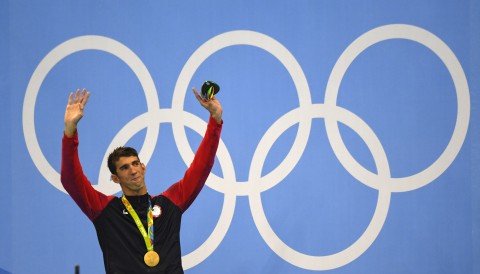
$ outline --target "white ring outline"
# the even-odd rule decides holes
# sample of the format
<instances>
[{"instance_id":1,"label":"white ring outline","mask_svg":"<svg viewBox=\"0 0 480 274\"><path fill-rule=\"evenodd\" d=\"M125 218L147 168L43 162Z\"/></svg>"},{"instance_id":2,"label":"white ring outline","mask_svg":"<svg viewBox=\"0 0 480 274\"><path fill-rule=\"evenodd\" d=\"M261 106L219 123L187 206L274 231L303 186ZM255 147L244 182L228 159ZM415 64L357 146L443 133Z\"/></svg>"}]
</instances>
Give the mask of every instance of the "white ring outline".
<instances>
[{"instance_id":1,"label":"white ring outline","mask_svg":"<svg viewBox=\"0 0 480 274\"><path fill-rule=\"evenodd\" d=\"M377 205L371 221L365 231L355 242L345 249L332 255L320 256L307 255L299 252L284 243L274 232L267 219L262 205L260 193L250 195L249 199L251 206L251 212L255 222L256 226L267 245L279 256L286 261L298 267L311 270L329 270L341 267L353 261L369 248L380 232L387 216L390 202L391 193L381 188L378 195ZM337 121L341 121L346 125L351 127L361 137L365 137L374 144L367 143L368 148L374 148L382 145L374 133L365 122L349 111L339 107L331 107L321 104L315 104L308 108L309 118L320 117L334 117ZM373 149L373 156L380 178L386 179L390 177L390 171L387 159L383 149ZM296 117L300 114L294 112L301 111L300 115L306 113L300 109L296 109L283 116L288 124L274 123L287 129L296 123L294 119L289 119L289 116ZM264 159L259 157L257 163L251 166L260 166L255 173L251 173L251 180L259 180L261 175ZM280 130L270 127L272 133L268 132L267 134L272 134L278 139ZM273 141L264 145L270 147L274 144L275 140L269 139Z\"/></svg>"},{"instance_id":2,"label":"white ring outline","mask_svg":"<svg viewBox=\"0 0 480 274\"><path fill-rule=\"evenodd\" d=\"M50 164L40 149L35 129L34 119L36 99L42 84L48 74L55 65L69 55L84 50L98 50L110 53L125 62L132 70L137 77L145 93L147 106L149 110L160 108L156 89L152 78L148 70L138 56L126 46L115 40L101 36L87 35L70 39L62 43L50 51L41 61L33 73L26 90L23 107L23 130L27 148L31 156L33 161L42 175L55 187L65 193L66 192L60 181L60 175ZM140 153L143 161L147 164L153 153L159 132L159 125L149 123L144 143L141 150L147 153ZM110 175L105 168L109 150L105 154L97 185L93 185L97 190L109 195L119 192L119 186L109 181ZM123 143L109 145L115 147L125 145Z\"/></svg>"},{"instance_id":3,"label":"white ring outline","mask_svg":"<svg viewBox=\"0 0 480 274\"><path fill-rule=\"evenodd\" d=\"M349 66L359 54L372 45L390 39L405 39L417 42L433 51L445 65L453 79L457 96L457 117L455 127L451 138L446 148L436 161L422 171L414 175L401 178L389 178L386 182L381 180L373 173L359 164L350 153L344 144L336 120L329 118L325 119L328 138L336 156L342 164L356 179L370 187L377 189L387 187L390 192L402 192L414 190L424 186L436 179L449 167L459 153L467 134L470 114L470 99L467 79L460 63L451 49L439 38L433 34L419 27L401 24L393 24L379 27L366 32L349 45L336 62L327 84L325 95L325 104L335 106L341 81Z\"/></svg>"},{"instance_id":4,"label":"white ring outline","mask_svg":"<svg viewBox=\"0 0 480 274\"><path fill-rule=\"evenodd\" d=\"M291 76L299 96L299 103L300 107L308 107L311 103L310 89L306 78L301 67L293 55L280 43L274 39L266 35L257 32L244 30L237 30L223 33L212 38L199 47L186 62L180 74L176 84L172 101L172 109L179 112L183 110L184 101L189 82L198 68L209 56L222 49L230 46L241 45L253 46L264 50L273 55L284 66ZM304 150L308 141L308 137L311 126L311 120L302 119L298 129L299 134L297 134L294 144L285 158L276 168L266 175L278 178L284 178L294 168L286 166L293 163L296 164ZM220 192L227 193L233 192L239 195L247 195L255 190L257 182L241 182L233 183L219 177L212 173L209 178L209 187ZM194 154L188 142L184 128L178 123L172 124L176 144L185 163L189 163L193 158Z\"/></svg>"}]
</instances>

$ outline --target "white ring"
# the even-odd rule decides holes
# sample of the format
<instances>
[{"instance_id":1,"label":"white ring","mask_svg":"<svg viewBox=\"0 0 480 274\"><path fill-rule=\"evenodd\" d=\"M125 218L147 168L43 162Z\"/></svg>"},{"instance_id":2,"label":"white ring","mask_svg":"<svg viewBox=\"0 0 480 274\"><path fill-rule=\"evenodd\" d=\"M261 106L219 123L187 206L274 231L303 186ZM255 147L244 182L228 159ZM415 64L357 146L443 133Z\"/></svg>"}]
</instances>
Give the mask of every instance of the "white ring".
<instances>
[{"instance_id":1,"label":"white ring","mask_svg":"<svg viewBox=\"0 0 480 274\"><path fill-rule=\"evenodd\" d=\"M314 270L328 270L338 268L351 262L357 258L368 249L381 231L387 215L390 202L390 192L382 188L379 192L376 208L374 214L370 223L362 235L351 245L338 253L326 256L312 256L301 253L293 249L284 243L275 233L268 222L262 205L260 192L250 195L249 197L251 212L258 230L269 247L284 260L294 265L305 269ZM331 117L331 119L335 119L350 127L363 139L373 143L366 143L369 148L381 146L380 142L372 131L365 122L352 113L340 107L329 107L322 104L311 105L308 110L309 118ZM375 163L379 172L378 177L387 180L390 176L390 171L387 159L383 149L372 150ZM256 171L251 173L249 180L253 181L260 180L264 159L258 158L256 165L260 166ZM294 124L294 120L290 119L286 120L289 124L283 124L275 123L279 126L288 128ZM280 131L272 127L269 129L275 132ZM273 142L264 145L271 147ZM304 114L305 110L300 111ZM265 158L266 154L262 157Z\"/></svg>"},{"instance_id":2,"label":"white ring","mask_svg":"<svg viewBox=\"0 0 480 274\"><path fill-rule=\"evenodd\" d=\"M36 166L45 179L58 189L66 193L60 181L60 175L49 163L40 149L36 134L34 122L35 106L37 95L44 80L53 67L64 58L73 53L85 50L100 50L110 53L123 61L130 67L137 77L144 90L148 109L151 110L159 108L159 102L156 89L153 80L143 62L128 48L122 44L112 39L100 36L81 36L66 41L59 45L47 54L39 64L35 70L28 84L24 100L23 109L23 126L24 136L28 150ZM142 150L148 150L142 155L147 163L154 150L159 131L159 125L149 124ZM105 194L113 194L119 191L118 184L111 183L108 179L110 176L99 177L99 183L93 187ZM100 174L102 174L102 170L107 168L102 168ZM101 182L103 177L107 178ZM114 144L119 146L124 144Z\"/></svg>"},{"instance_id":3,"label":"white ring","mask_svg":"<svg viewBox=\"0 0 480 274\"><path fill-rule=\"evenodd\" d=\"M470 100L468 84L462 67L455 55L445 43L433 34L423 29L409 25L386 25L369 31L358 38L348 46L339 58L333 69L327 85L325 97L325 104L335 107L341 80L349 66L360 53L373 44L390 39L406 39L418 42L433 51L444 63L451 75L456 89L457 97L457 116L455 128L448 145L438 159L428 167L417 174L401 178L390 178L385 186L378 185L380 181L377 176L359 164L349 152L342 140L336 119L325 118L327 134L335 154L342 164L356 179L373 188L387 187L390 192L400 192L414 190L424 186L439 177L451 164L459 153L465 139L468 129L470 113Z\"/></svg>"},{"instance_id":4,"label":"white ring","mask_svg":"<svg viewBox=\"0 0 480 274\"><path fill-rule=\"evenodd\" d=\"M302 69L294 57L282 44L270 37L260 33L252 31L239 30L224 33L212 38L206 42L193 53L184 66L180 74L176 84L172 101L172 109L177 112L181 112L183 109L186 91L188 90L188 85L193 75L201 64L210 56L221 49L231 46L238 45L248 45L260 48L268 52L278 59L284 66L291 76L299 96L299 101L300 107L310 106L311 102L311 98L308 83ZM308 140L308 133L311 127L311 120L302 120L298 129L298 133L293 146L287 156L278 167L271 171L271 176L282 178L290 172L302 154ZM253 182L239 183L233 183L222 179L212 173L211 175L212 179L208 186L220 192L227 193L235 192L238 195L246 195L252 191L254 187ZM193 158L194 154L188 142L184 128L181 123L173 122L173 132L177 146L185 163L189 163Z\"/></svg>"}]
</instances>

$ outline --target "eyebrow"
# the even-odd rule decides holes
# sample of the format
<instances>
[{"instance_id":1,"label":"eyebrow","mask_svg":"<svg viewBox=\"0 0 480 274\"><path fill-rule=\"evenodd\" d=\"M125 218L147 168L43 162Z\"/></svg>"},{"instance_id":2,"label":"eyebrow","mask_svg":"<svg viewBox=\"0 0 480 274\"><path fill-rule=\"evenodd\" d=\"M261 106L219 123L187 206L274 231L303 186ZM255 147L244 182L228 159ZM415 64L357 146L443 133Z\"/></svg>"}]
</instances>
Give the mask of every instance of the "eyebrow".
<instances>
[{"instance_id":1,"label":"eyebrow","mask_svg":"<svg viewBox=\"0 0 480 274\"><path fill-rule=\"evenodd\" d=\"M140 163L140 160L138 159L135 160L130 163L127 163L119 167L119 169L124 169L128 167L130 165L135 165Z\"/></svg>"}]
</instances>

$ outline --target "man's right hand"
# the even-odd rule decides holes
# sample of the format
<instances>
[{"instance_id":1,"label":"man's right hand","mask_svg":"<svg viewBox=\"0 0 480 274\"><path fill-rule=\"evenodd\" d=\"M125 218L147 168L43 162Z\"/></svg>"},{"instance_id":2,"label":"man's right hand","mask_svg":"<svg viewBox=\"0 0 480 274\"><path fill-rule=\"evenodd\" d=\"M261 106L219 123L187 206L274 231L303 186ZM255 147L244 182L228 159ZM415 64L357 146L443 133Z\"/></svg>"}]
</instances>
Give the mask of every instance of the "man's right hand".
<instances>
[{"instance_id":1,"label":"man's right hand","mask_svg":"<svg viewBox=\"0 0 480 274\"><path fill-rule=\"evenodd\" d=\"M73 93L70 93L65 113L64 120L65 127L64 132L67 137L72 137L75 133L77 129L77 125L79 121L80 121L84 114L84 108L87 103L90 93L84 88L81 92L78 88L74 96Z\"/></svg>"}]
</instances>

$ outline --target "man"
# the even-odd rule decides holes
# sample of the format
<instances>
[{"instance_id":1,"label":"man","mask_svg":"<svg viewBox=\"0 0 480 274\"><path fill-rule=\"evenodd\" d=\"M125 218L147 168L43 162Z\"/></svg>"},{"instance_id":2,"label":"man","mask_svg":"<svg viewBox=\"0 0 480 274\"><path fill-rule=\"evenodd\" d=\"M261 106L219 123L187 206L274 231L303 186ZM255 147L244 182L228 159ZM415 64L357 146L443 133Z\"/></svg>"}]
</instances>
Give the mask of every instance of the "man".
<instances>
[{"instance_id":1,"label":"man","mask_svg":"<svg viewBox=\"0 0 480 274\"><path fill-rule=\"evenodd\" d=\"M123 193L122 197L108 196L95 190L83 173L78 154L78 137L77 126L83 115L90 93L83 89L70 94L64 117L65 128L62 144L62 156L61 179L63 186L80 208L94 224L103 256L106 273L125 274L154 273L183 273L181 262L180 237L181 216L194 200L204 185L213 165L222 127L222 107L215 97L207 101L202 98L194 88L193 91L200 104L210 112L210 116L206 132L193 161L181 180L172 185L164 192L157 196L150 195L145 184L146 166L141 162L135 149L127 147L116 148L109 156L108 163L112 180L120 185Z\"/></svg>"}]
</instances>

